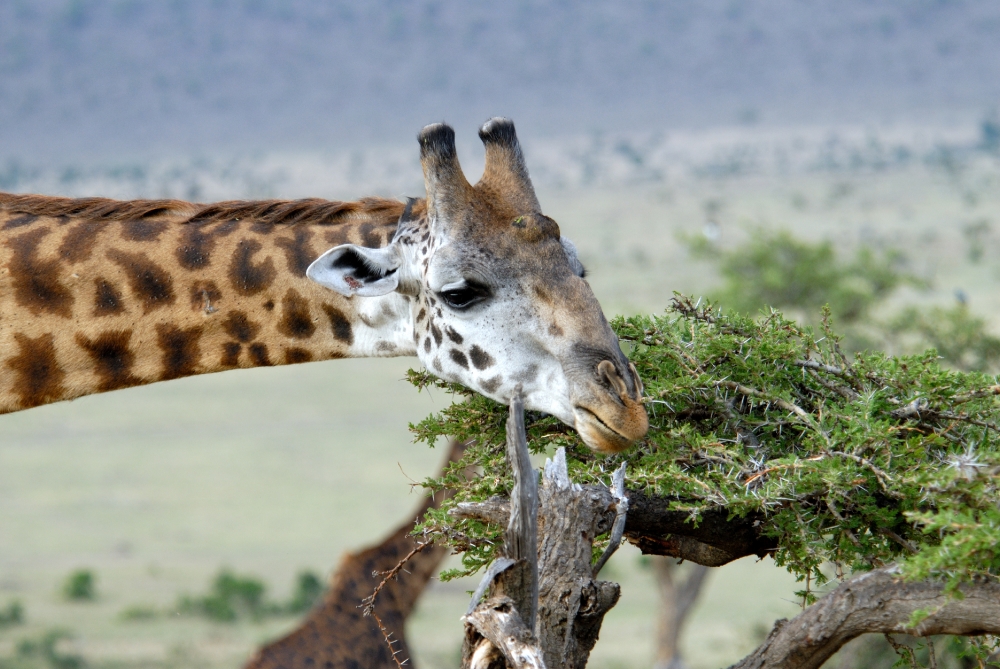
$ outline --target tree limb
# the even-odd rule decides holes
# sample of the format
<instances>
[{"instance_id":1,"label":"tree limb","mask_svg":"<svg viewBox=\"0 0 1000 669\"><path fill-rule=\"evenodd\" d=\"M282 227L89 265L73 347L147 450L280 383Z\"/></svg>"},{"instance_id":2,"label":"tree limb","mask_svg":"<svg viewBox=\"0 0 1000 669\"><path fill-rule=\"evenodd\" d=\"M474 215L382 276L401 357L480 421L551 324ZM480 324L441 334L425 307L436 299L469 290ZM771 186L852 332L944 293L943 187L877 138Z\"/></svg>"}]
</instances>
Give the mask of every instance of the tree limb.
<instances>
[{"instance_id":1,"label":"tree limb","mask_svg":"<svg viewBox=\"0 0 1000 669\"><path fill-rule=\"evenodd\" d=\"M516 562L503 576L503 594L512 598L514 606L529 630L534 630L538 604L539 589L538 574L538 477L531 464L526 441L523 401L519 385L511 401L506 431L507 435L506 451L508 462L513 471L515 483L511 494L510 517L504 536L504 556Z\"/></svg>"},{"instance_id":2,"label":"tree limb","mask_svg":"<svg viewBox=\"0 0 1000 669\"><path fill-rule=\"evenodd\" d=\"M646 554L670 556L706 566L720 566L749 555L763 557L775 550L774 542L760 534L764 526L762 518L752 515L741 518L729 518L726 510L708 510L699 515L697 524L691 521L690 512L670 509L671 499L650 495L641 491L627 490L628 512L625 522L624 537ZM450 512L453 516L506 525L509 518L509 501L503 498L495 497L480 503L461 503ZM610 509L616 503L610 490L598 486L586 486L591 493L606 496Z\"/></svg>"},{"instance_id":3,"label":"tree limb","mask_svg":"<svg viewBox=\"0 0 1000 669\"><path fill-rule=\"evenodd\" d=\"M961 586L962 599L946 594L944 583L935 581L906 582L901 580L896 566L888 566L852 577L790 621L779 620L761 647L729 669L817 669L848 641L864 633L903 633L918 636L1000 634L1000 583L981 581ZM917 612L926 612L928 616L912 628L906 626Z\"/></svg>"},{"instance_id":4,"label":"tree limb","mask_svg":"<svg viewBox=\"0 0 1000 669\"><path fill-rule=\"evenodd\" d=\"M496 662L495 649L499 649L507 663L507 669L545 669L545 665L534 634L521 618L510 597L500 597L487 600L461 619L472 627L490 643L478 643L474 648L466 666L470 669L486 669Z\"/></svg>"}]
</instances>

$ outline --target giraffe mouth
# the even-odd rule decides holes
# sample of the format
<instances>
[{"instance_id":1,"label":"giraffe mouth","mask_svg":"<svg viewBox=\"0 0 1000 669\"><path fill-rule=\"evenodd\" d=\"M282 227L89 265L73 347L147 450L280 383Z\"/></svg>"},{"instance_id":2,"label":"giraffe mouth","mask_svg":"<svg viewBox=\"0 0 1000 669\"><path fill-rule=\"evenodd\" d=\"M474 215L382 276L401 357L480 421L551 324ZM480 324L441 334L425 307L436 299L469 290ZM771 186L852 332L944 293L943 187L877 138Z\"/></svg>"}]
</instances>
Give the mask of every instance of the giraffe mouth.
<instances>
[{"instance_id":1,"label":"giraffe mouth","mask_svg":"<svg viewBox=\"0 0 1000 669\"><path fill-rule=\"evenodd\" d=\"M609 425L593 411L579 405L574 407L575 423L575 428L588 446L593 450L604 453L618 453L629 447L634 441Z\"/></svg>"}]
</instances>

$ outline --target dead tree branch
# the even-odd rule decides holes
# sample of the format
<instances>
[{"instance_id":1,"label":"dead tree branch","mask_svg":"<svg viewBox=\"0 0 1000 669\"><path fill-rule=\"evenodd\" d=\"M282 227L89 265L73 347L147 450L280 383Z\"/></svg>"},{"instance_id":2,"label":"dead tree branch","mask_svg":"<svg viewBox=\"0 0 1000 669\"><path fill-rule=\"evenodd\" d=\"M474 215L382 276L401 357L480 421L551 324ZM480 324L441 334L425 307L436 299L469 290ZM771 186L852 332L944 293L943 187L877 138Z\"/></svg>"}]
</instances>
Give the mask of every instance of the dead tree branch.
<instances>
[{"instance_id":1,"label":"dead tree branch","mask_svg":"<svg viewBox=\"0 0 1000 669\"><path fill-rule=\"evenodd\" d=\"M944 583L931 581L909 582L902 581L895 566L888 566L852 577L790 621L780 620L760 647L729 669L817 669L842 646L853 638L866 633L900 633L918 636L1000 634L1000 583L981 581L961 586L962 598L946 594ZM927 612L927 616L911 629L907 626L916 612Z\"/></svg>"},{"instance_id":2,"label":"dead tree branch","mask_svg":"<svg viewBox=\"0 0 1000 669\"><path fill-rule=\"evenodd\" d=\"M512 500L510 518L504 537L504 555L515 562L503 575L504 592L512 598L515 608L529 630L534 630L539 596L537 547L538 543L537 517L538 513L538 481L536 472L532 468L527 447L524 420L524 408L519 385L512 400L506 428L507 443L506 450L508 462L512 469L515 482L511 495Z\"/></svg>"},{"instance_id":3,"label":"dead tree branch","mask_svg":"<svg viewBox=\"0 0 1000 669\"><path fill-rule=\"evenodd\" d=\"M620 592L618 584L594 580L595 568L591 561L594 539L618 526L617 544L624 528L627 503L624 493L624 474L616 475L614 492L598 486L583 487L570 482L563 448L546 464L540 488L528 457L520 398L512 400L508 429L508 456L515 472L515 486L509 506L504 556L490 567L464 619L466 631L462 660L463 669L543 668L556 669L584 669L596 640L604 615L617 602ZM482 505L463 505L462 513L475 514L478 507L495 519L504 515L494 500ZM533 570L536 580L532 581L528 569ZM488 591L486 601L478 601Z\"/></svg>"}]
</instances>

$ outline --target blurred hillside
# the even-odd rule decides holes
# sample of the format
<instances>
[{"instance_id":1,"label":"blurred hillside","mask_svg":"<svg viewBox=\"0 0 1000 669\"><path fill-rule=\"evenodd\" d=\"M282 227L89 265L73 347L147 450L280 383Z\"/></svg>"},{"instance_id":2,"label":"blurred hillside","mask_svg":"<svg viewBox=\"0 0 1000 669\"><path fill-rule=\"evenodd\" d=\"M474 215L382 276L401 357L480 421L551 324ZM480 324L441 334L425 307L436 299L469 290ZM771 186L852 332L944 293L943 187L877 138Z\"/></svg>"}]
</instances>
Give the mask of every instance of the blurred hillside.
<instances>
[{"instance_id":1,"label":"blurred hillside","mask_svg":"<svg viewBox=\"0 0 1000 669\"><path fill-rule=\"evenodd\" d=\"M219 149L313 148L399 140L435 118L471 128L492 114L510 115L530 135L644 128L849 123L951 122L982 118L1000 99L1000 4L984 0L886 0L643 2L569 2L469 3L458 0L371 0L365 3L329 0L5 0L0 8L0 156L64 161L67 157Z\"/></svg>"}]
</instances>

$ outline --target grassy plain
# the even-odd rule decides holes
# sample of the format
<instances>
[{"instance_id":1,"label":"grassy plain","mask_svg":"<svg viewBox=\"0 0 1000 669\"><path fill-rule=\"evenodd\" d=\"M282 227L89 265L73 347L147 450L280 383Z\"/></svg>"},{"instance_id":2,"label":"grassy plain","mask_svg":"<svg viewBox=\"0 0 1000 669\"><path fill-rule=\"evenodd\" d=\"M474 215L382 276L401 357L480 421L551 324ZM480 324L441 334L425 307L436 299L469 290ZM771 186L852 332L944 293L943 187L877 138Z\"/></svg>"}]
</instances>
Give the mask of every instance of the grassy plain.
<instances>
[{"instance_id":1,"label":"grassy plain","mask_svg":"<svg viewBox=\"0 0 1000 669\"><path fill-rule=\"evenodd\" d=\"M442 393L419 394L400 379L414 359L342 361L227 373L107 394L6 416L0 422L0 607L17 598L25 604L27 623L0 629L0 662L15 657L18 642L60 627L75 635L59 645L60 652L80 654L91 667L237 667L257 645L296 625L292 618L225 624L165 614L142 622L121 620L123 609L140 606L169 611L180 595L202 593L221 566L263 577L275 598L287 598L295 573L304 567L327 573L343 551L372 542L410 512L419 499L409 484L432 473L443 453L412 445L405 425L450 402ZM736 245L759 227L784 227L807 239L831 238L844 252L863 244L898 247L908 255L911 270L933 281L928 292L902 291L893 305L911 301L950 303L959 289L973 310L988 317L996 330L1000 307L1000 240L992 226L1000 225L1000 180L995 162L960 169L915 163L899 169L677 179L622 187L539 189L544 208L579 246L592 283L608 314L663 310L674 290L702 294L719 281L710 264L692 260L680 235L700 235L708 222L724 246ZM694 669L724 666L746 652L777 617L795 614L792 579L769 563L746 559L713 572L685 637L686 658ZM625 548L611 561L608 573L623 584L623 601L609 614L591 664L595 669L651 666L655 601L652 577L633 549ZM434 584L410 624L417 666L456 667L462 627L458 621L473 583ZM65 575L83 566L96 572L98 597L93 603L68 603L58 592ZM988 231L973 240L966 230L984 220ZM984 251L978 263L969 259L972 245Z\"/></svg>"}]
</instances>

